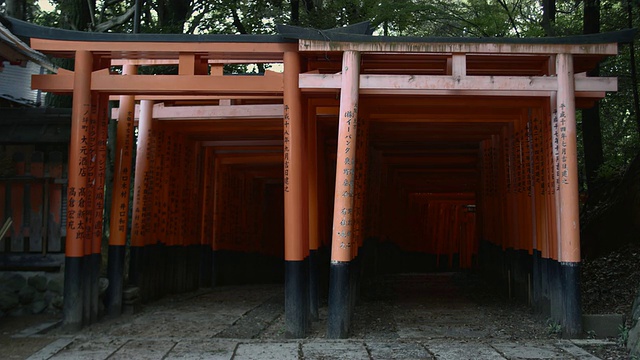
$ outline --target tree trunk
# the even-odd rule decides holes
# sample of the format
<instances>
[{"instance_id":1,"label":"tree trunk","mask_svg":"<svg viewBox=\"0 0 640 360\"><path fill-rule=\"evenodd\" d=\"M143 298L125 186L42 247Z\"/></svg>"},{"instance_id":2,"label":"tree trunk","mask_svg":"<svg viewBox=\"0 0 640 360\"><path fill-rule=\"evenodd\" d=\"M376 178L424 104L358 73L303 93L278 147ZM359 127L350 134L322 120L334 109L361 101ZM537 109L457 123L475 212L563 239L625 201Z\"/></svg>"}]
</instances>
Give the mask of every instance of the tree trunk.
<instances>
[{"instance_id":1,"label":"tree trunk","mask_svg":"<svg viewBox=\"0 0 640 360\"><path fill-rule=\"evenodd\" d=\"M290 21L291 25L299 25L300 22L299 17L299 4L300 6L299 0L291 0L290 5L291 3L291 12Z\"/></svg>"},{"instance_id":2,"label":"tree trunk","mask_svg":"<svg viewBox=\"0 0 640 360\"><path fill-rule=\"evenodd\" d=\"M633 100L633 105L637 127L637 130L640 134L640 97L638 93L638 80L636 63L635 58L635 41L633 41L629 44L630 48L630 63L631 73ZM629 28L633 28L633 11L632 0L627 0L628 26Z\"/></svg>"},{"instance_id":3,"label":"tree trunk","mask_svg":"<svg viewBox=\"0 0 640 360\"><path fill-rule=\"evenodd\" d=\"M62 0L59 5L61 13L61 23L63 28L81 31L85 31L89 29L92 22L91 14L95 8L95 0ZM90 3L92 7L90 10Z\"/></svg>"},{"instance_id":4,"label":"tree trunk","mask_svg":"<svg viewBox=\"0 0 640 360\"><path fill-rule=\"evenodd\" d=\"M588 193L593 196L598 187L597 178L597 173L604 160L603 153L601 128L600 123L599 105L597 103L594 107L582 110L582 124L584 155L584 159ZM600 32L600 0L585 0L583 30L584 34L591 34ZM599 76L599 68L597 67L586 75L590 76Z\"/></svg>"},{"instance_id":5,"label":"tree trunk","mask_svg":"<svg viewBox=\"0 0 640 360\"><path fill-rule=\"evenodd\" d=\"M544 30L546 36L555 36L555 22L556 4L556 0L543 0L542 4L543 6L543 15L542 26Z\"/></svg>"},{"instance_id":6,"label":"tree trunk","mask_svg":"<svg viewBox=\"0 0 640 360\"><path fill-rule=\"evenodd\" d=\"M158 30L164 33L177 33L179 34L184 32L184 26L187 19L191 16L193 10L190 0L162 0L157 2L158 24Z\"/></svg>"},{"instance_id":7,"label":"tree trunk","mask_svg":"<svg viewBox=\"0 0 640 360\"><path fill-rule=\"evenodd\" d=\"M5 7L6 15L21 20L25 20L25 9L26 5L25 0L5 0Z\"/></svg>"}]
</instances>

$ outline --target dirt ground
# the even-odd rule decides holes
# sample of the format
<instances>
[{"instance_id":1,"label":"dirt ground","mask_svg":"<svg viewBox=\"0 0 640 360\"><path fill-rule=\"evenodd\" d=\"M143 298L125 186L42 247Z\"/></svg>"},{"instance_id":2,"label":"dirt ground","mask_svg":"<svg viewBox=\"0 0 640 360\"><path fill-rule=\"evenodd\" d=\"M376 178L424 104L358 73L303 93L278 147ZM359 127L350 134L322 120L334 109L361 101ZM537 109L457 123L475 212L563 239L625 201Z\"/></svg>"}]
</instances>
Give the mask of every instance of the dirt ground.
<instances>
[{"instance_id":1,"label":"dirt ground","mask_svg":"<svg viewBox=\"0 0 640 360\"><path fill-rule=\"evenodd\" d=\"M530 309L515 302L504 299L476 277L463 274L404 274L381 277L362 286L360 298L356 306L352 321L352 339L420 342L435 339L449 339L457 341L507 342L524 344L556 337L555 329L544 320L532 314ZM86 340L69 345L72 351L74 346L89 346L100 341L122 342L126 339L186 339L196 342L205 342L209 339L254 339L258 341L275 341L284 339L284 290L282 285L254 285L250 286L229 286L172 296L144 306L140 313L111 320L104 320L73 336ZM23 359L54 340L69 335L56 328L39 335L19 336L20 332L44 322L56 320L52 315L0 319L0 346L3 359ZM626 359L626 350L618 346L615 341L581 346L601 359ZM321 339L325 337L327 312L326 300L321 303L320 319L312 323L308 339Z\"/></svg>"}]
</instances>

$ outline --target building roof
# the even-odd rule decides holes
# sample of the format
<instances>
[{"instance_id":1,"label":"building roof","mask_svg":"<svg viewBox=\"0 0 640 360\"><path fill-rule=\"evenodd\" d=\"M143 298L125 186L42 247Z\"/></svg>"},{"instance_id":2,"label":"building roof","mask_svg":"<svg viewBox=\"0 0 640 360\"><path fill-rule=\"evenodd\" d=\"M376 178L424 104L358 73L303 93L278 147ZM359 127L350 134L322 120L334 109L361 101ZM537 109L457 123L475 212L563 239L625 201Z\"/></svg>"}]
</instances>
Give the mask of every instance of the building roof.
<instances>
[{"instance_id":1,"label":"building roof","mask_svg":"<svg viewBox=\"0 0 640 360\"><path fill-rule=\"evenodd\" d=\"M358 42L453 43L485 43L508 44L589 44L612 43L628 43L632 41L636 33L636 29L630 29L613 32L561 37L516 38L498 37L426 37L404 36L374 36L369 21L340 28L322 30L285 25L277 25L278 35L215 34L133 34L85 32L45 27L8 17L0 17L0 21L15 34L24 38L33 38L57 40L82 41L139 42L232 42L255 43L294 42L301 40L329 41L338 42Z\"/></svg>"},{"instance_id":2,"label":"building roof","mask_svg":"<svg viewBox=\"0 0 640 360\"><path fill-rule=\"evenodd\" d=\"M27 61L31 61L51 71L55 72L55 66L49 61L45 55L32 49L6 27L4 25L6 21L1 21L0 26L0 61L7 61L13 64L24 66Z\"/></svg>"}]
</instances>

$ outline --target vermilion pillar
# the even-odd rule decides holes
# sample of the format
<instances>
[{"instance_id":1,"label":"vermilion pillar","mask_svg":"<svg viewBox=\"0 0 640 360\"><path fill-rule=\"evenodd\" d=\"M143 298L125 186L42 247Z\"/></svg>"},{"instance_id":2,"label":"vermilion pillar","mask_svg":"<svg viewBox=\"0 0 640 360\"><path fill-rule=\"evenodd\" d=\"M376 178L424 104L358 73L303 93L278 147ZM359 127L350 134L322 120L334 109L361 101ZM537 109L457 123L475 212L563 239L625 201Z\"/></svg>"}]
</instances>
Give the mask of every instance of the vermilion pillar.
<instances>
[{"instance_id":1,"label":"vermilion pillar","mask_svg":"<svg viewBox=\"0 0 640 360\"><path fill-rule=\"evenodd\" d=\"M319 220L318 203L318 185L317 130L316 107L309 103L307 110L307 156L308 203L309 219L309 278L310 314L311 318L315 320L319 318L318 310L319 306L319 279L318 250L320 245L318 227Z\"/></svg>"},{"instance_id":2,"label":"vermilion pillar","mask_svg":"<svg viewBox=\"0 0 640 360\"><path fill-rule=\"evenodd\" d=\"M575 109L575 85L573 65L573 58L571 54L558 54L556 58L556 69L558 81L557 104L558 128L560 160L560 202L559 207L561 223L560 233L561 251L559 258L561 266L561 281L564 294L564 317L563 330L566 336L573 336L580 335L582 331L580 301L579 273L580 255L578 186L577 155L577 143Z\"/></svg>"},{"instance_id":3,"label":"vermilion pillar","mask_svg":"<svg viewBox=\"0 0 640 360\"><path fill-rule=\"evenodd\" d=\"M302 113L301 94L298 83L298 79L300 71L300 60L297 52L285 52L284 58L284 182L285 232L285 311L286 337L299 338L305 335L308 319L309 300L308 285L308 263L309 247L307 226L303 223L307 217L305 208L306 198L303 169L303 162L307 161L304 149L304 143L306 136L302 122Z\"/></svg>"},{"instance_id":4,"label":"vermilion pillar","mask_svg":"<svg viewBox=\"0 0 640 360\"><path fill-rule=\"evenodd\" d=\"M332 236L329 294L329 309L327 338L344 338L348 336L351 316L351 297L350 268L353 251L352 247L356 246L354 234L354 208L357 128L360 53L355 51L345 51L343 56L340 105L335 187Z\"/></svg>"},{"instance_id":5,"label":"vermilion pillar","mask_svg":"<svg viewBox=\"0 0 640 360\"><path fill-rule=\"evenodd\" d=\"M86 219L84 233L84 245L85 257L83 261L83 286L84 290L83 309L83 324L88 325L92 323L91 316L92 309L94 304L92 304L94 283L93 278L95 275L97 280L97 274L93 275L92 257L93 225L95 182L95 164L96 134L98 110L98 93L91 93L91 112L88 126L87 147L82 154L87 154L87 185L85 193L84 211L86 215Z\"/></svg>"},{"instance_id":6,"label":"vermilion pillar","mask_svg":"<svg viewBox=\"0 0 640 360\"><path fill-rule=\"evenodd\" d=\"M147 188L149 184L148 174L151 169L149 160L150 152L150 139L152 123L153 101L147 100L142 100L140 104L140 114L139 119L137 148L134 183L134 193L131 237L129 279L132 284L141 287L141 295L143 299L147 296L145 287L146 281L144 272L147 259L145 259L146 232L147 228L144 221L149 221L147 207L150 201L150 197Z\"/></svg>"},{"instance_id":7,"label":"vermilion pillar","mask_svg":"<svg viewBox=\"0 0 640 360\"><path fill-rule=\"evenodd\" d=\"M96 102L95 106L96 110L95 118L92 115L92 123L94 118L95 122L90 130L90 134L95 138L95 149L92 153L93 171L93 188L92 213L89 214L90 220L88 225L92 228L90 241L91 247L89 258L91 278L90 291L91 296L90 301L90 323L94 323L98 321L99 309L99 280L102 257L101 255L102 235L103 231L104 191L106 172L106 154L107 150L106 143L107 139L108 117L108 96L102 94L94 97ZM90 181L92 177L90 173Z\"/></svg>"},{"instance_id":8,"label":"vermilion pillar","mask_svg":"<svg viewBox=\"0 0 640 360\"><path fill-rule=\"evenodd\" d=\"M109 284L106 295L107 314L111 316L117 316L121 314L122 308L122 295L124 279L125 253L127 230L127 224L129 213L129 200L134 129L135 98L131 95L120 96L117 129L112 204L111 209L107 273ZM123 65L123 76L137 74L137 67L133 65Z\"/></svg>"},{"instance_id":9,"label":"vermilion pillar","mask_svg":"<svg viewBox=\"0 0 640 360\"><path fill-rule=\"evenodd\" d=\"M84 246L86 239L85 233L88 217L85 207L88 200L86 195L89 159L88 148L89 125L91 109L91 77L93 62L91 51L76 51L72 113L71 135L69 153L69 166L67 208L67 228L65 258L65 274L63 320L63 327L69 330L78 330L82 327L83 307L83 293L88 290L82 285L82 264L85 253Z\"/></svg>"},{"instance_id":10,"label":"vermilion pillar","mask_svg":"<svg viewBox=\"0 0 640 360\"><path fill-rule=\"evenodd\" d=\"M218 262L216 258L217 252L219 248L220 236L222 227L221 224L222 215L221 217L223 199L222 186L224 179L222 172L220 158L214 154L213 167L214 176L213 193L212 235L211 246L212 255L211 274L211 286L214 287L218 284Z\"/></svg>"}]
</instances>

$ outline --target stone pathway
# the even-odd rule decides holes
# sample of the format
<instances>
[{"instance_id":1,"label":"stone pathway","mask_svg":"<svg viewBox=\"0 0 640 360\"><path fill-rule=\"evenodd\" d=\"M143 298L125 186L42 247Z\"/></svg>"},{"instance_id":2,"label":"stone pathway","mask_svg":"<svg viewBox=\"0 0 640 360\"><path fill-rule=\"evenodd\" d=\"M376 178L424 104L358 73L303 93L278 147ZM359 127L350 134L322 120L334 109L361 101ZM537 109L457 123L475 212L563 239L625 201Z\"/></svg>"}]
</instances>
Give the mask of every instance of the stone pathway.
<instances>
[{"instance_id":1,"label":"stone pathway","mask_svg":"<svg viewBox=\"0 0 640 360\"><path fill-rule=\"evenodd\" d=\"M284 340L283 305L283 289L281 285L262 285L223 287L170 297L145 306L140 313L102 322L87 328L77 334L64 334L58 328L37 335L45 326L37 323L12 335L16 339L33 339L34 345L27 358L32 360L61 359L276 359L453 359L599 359L582 348L580 342L552 339L544 334L544 326L519 306L473 301L445 275L404 275L379 279L376 286L378 293L364 294L354 314L352 339L330 340L324 338L326 315L326 308L321 309L320 320L315 322L308 338L299 340Z\"/></svg>"}]
</instances>

